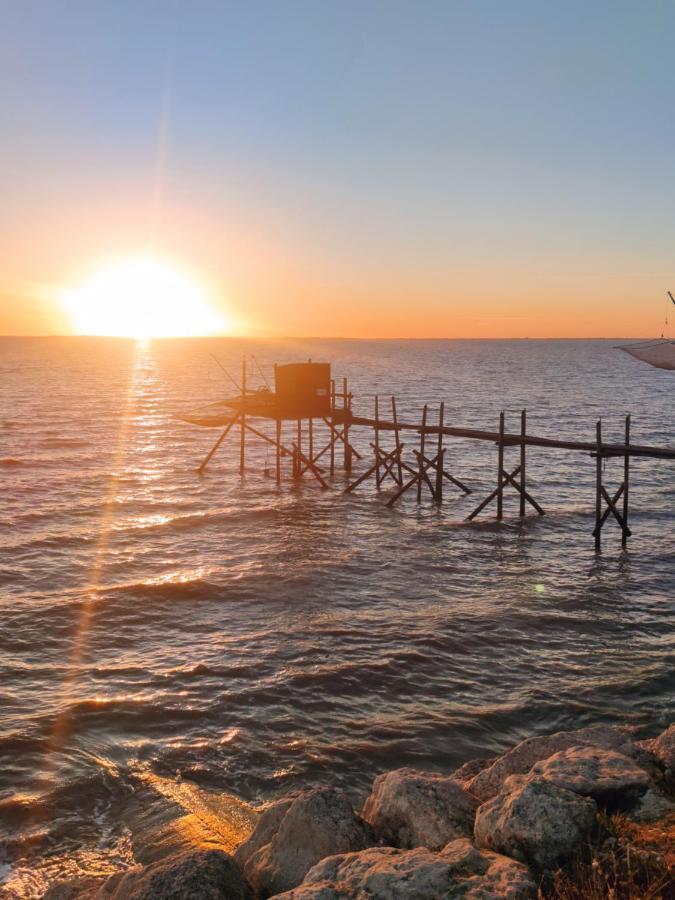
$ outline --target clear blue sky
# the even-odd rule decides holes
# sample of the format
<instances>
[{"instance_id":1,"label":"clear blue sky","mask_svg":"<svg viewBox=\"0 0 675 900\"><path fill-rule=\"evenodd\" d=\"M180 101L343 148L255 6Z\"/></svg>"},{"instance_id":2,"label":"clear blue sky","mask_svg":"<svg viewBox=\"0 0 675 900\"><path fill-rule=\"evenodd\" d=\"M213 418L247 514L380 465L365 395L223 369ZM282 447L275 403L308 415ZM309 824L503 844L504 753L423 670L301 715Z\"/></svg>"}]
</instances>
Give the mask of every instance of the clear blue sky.
<instances>
[{"instance_id":1,"label":"clear blue sky","mask_svg":"<svg viewBox=\"0 0 675 900\"><path fill-rule=\"evenodd\" d=\"M341 299L355 317L370 296L376 311L391 297L400 333L412 295L422 298L429 316L464 323L477 303L489 321L503 304L551 333L571 332L573 323L537 306L545 292L587 316L589 334L613 313L628 327L647 334L671 272L675 229L675 143L674 74L675 3L669 2L298 2L146 2L142 0L5 0L2 7L0 105L2 144L0 230L6 247L1 261L11 282L56 282L97 255L156 239L163 250L207 271L254 321L299 324L305 298L317 295L326 306L311 331L324 331L328 307ZM26 300L22 311L4 287L15 320L47 314ZM643 304L644 321L636 324L636 304Z\"/></svg>"}]
</instances>

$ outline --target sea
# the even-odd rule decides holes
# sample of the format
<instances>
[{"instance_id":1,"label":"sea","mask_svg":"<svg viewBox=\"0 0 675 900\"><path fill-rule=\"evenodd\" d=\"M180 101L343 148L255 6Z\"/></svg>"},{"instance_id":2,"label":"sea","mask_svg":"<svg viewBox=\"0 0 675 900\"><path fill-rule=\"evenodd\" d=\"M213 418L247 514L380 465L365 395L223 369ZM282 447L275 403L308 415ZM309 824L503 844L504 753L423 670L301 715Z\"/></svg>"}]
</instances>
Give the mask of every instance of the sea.
<instances>
[{"instance_id":1,"label":"sea","mask_svg":"<svg viewBox=\"0 0 675 900\"><path fill-rule=\"evenodd\" d=\"M350 476L339 467L325 490L312 476L293 481L288 458L277 486L271 445L249 436L246 473L239 474L239 433L233 430L200 476L197 469L221 431L182 422L177 416L236 393L244 356L253 388L272 382L274 362L329 361L335 378L348 377L355 414L372 416L376 394L383 419L395 395L400 420L419 422L424 403L433 421L443 400L446 424L496 431L503 410L507 431L517 431L525 407L531 434L591 442L600 418L605 439L620 442L628 412L635 443L675 446L675 373L650 368L616 349L617 340L414 341L186 339L139 341L103 338L0 338L0 897L39 898L60 879L105 875L140 860L158 822L196 821L204 842L227 846L227 821L285 794L315 785L338 785L358 804L377 773L404 765L447 773L471 758L495 755L527 736L596 723L627 723L652 736L675 719L675 462L639 458L631 461L630 538L624 550L616 522L606 522L601 555L593 549L596 463L589 452L528 449L528 490L546 512L520 519L516 491L506 489L501 523L492 504L471 523L465 517L497 484L497 448L490 442L448 439L444 467L473 491L465 496L447 480L442 506L412 490L388 508L393 484L367 480L350 494L343 491L372 461L372 430L353 428L350 436L361 457ZM623 478L623 460L605 462L603 479L612 494ZM412 461L420 438L407 431L403 453ZM506 448L505 465L516 468L520 451ZM282 438L289 447L296 437L290 422ZM326 437L317 423L315 450Z\"/></svg>"}]
</instances>

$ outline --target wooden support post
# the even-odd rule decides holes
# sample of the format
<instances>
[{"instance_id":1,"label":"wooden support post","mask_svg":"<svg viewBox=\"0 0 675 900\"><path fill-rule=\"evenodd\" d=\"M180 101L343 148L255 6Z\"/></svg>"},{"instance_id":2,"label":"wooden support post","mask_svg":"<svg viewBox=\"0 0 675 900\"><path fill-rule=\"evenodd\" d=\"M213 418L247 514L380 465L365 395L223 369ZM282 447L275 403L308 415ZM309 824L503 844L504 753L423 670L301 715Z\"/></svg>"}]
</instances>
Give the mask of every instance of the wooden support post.
<instances>
[{"instance_id":1,"label":"wooden support post","mask_svg":"<svg viewBox=\"0 0 675 900\"><path fill-rule=\"evenodd\" d=\"M498 450L498 475L497 498L497 520L503 520L503 497L504 475L504 448L505 416L503 410L500 414Z\"/></svg>"},{"instance_id":2,"label":"wooden support post","mask_svg":"<svg viewBox=\"0 0 675 900\"><path fill-rule=\"evenodd\" d=\"M443 477L444 471L443 467L444 461L443 436L442 430L444 423L444 404L442 401L439 408L439 427L437 451L437 459L436 482L435 486L434 499L437 504L442 504L443 486Z\"/></svg>"},{"instance_id":3,"label":"wooden support post","mask_svg":"<svg viewBox=\"0 0 675 900\"><path fill-rule=\"evenodd\" d=\"M379 397L376 393L374 401L374 416L375 420L374 431L374 449L376 460L376 470L375 474L376 480L376 489L379 490L381 485L380 458L379 433Z\"/></svg>"},{"instance_id":4,"label":"wooden support post","mask_svg":"<svg viewBox=\"0 0 675 900\"><path fill-rule=\"evenodd\" d=\"M335 405L335 380L331 379L330 385L331 409L331 417L329 426L331 431L330 452L330 473L331 479L334 475L335 469L335 445L336 441L335 434L335 419L334 415Z\"/></svg>"},{"instance_id":5,"label":"wooden support post","mask_svg":"<svg viewBox=\"0 0 675 900\"><path fill-rule=\"evenodd\" d=\"M297 419L297 431L296 452L296 467L295 478L300 478L302 473L301 466L302 444L302 419Z\"/></svg>"},{"instance_id":6,"label":"wooden support post","mask_svg":"<svg viewBox=\"0 0 675 900\"><path fill-rule=\"evenodd\" d=\"M239 417L235 416L229 424L225 428L204 460L201 464L198 469L199 474L203 474L206 467L221 444L225 439L233 426L237 422Z\"/></svg>"},{"instance_id":7,"label":"wooden support post","mask_svg":"<svg viewBox=\"0 0 675 900\"><path fill-rule=\"evenodd\" d=\"M246 425L245 420L247 384L246 379L246 357L244 354L242 362L242 397L241 420L240 449L240 475L243 475L245 470L245 445Z\"/></svg>"},{"instance_id":8,"label":"wooden support post","mask_svg":"<svg viewBox=\"0 0 675 900\"><path fill-rule=\"evenodd\" d=\"M347 418L343 427L344 445L344 470L351 473L352 465L352 449L349 440L349 426ZM347 377L343 377L343 408L346 412L351 410L351 400L348 391Z\"/></svg>"},{"instance_id":9,"label":"wooden support post","mask_svg":"<svg viewBox=\"0 0 675 900\"><path fill-rule=\"evenodd\" d=\"M595 537L595 551L600 553L601 547L602 511L602 467L603 463L602 446L602 427L601 420L598 420L596 424L596 523L594 535Z\"/></svg>"},{"instance_id":10,"label":"wooden support post","mask_svg":"<svg viewBox=\"0 0 675 900\"><path fill-rule=\"evenodd\" d=\"M314 463L314 452L313 429L313 420L310 415L308 422L308 458L310 462Z\"/></svg>"},{"instance_id":11,"label":"wooden support post","mask_svg":"<svg viewBox=\"0 0 675 900\"><path fill-rule=\"evenodd\" d=\"M630 464L630 456L628 451L624 457L623 506L622 547L627 547L627 540L630 533L628 526L628 512ZM628 449L630 443L631 418L629 414L625 420L625 444Z\"/></svg>"},{"instance_id":12,"label":"wooden support post","mask_svg":"<svg viewBox=\"0 0 675 900\"><path fill-rule=\"evenodd\" d=\"M425 444L427 417L428 408L426 403L423 408L422 421L422 425L420 433L420 449L418 458L419 472L418 470L419 479L417 483L417 502L420 503L422 495L422 477L424 472L423 463L425 452Z\"/></svg>"},{"instance_id":13,"label":"wooden support post","mask_svg":"<svg viewBox=\"0 0 675 900\"><path fill-rule=\"evenodd\" d=\"M525 517L526 511L526 446L523 440L520 446L520 488L521 486L520 496L519 513L521 518ZM521 437L525 438L527 430L527 413L524 408L521 412Z\"/></svg>"},{"instance_id":14,"label":"wooden support post","mask_svg":"<svg viewBox=\"0 0 675 900\"><path fill-rule=\"evenodd\" d=\"M398 483L402 486L403 480L401 457L402 444L400 438L400 432L398 425L396 402L395 397L391 396L392 417L395 428L394 430L397 453Z\"/></svg>"},{"instance_id":15,"label":"wooden support post","mask_svg":"<svg viewBox=\"0 0 675 900\"><path fill-rule=\"evenodd\" d=\"M275 470L276 483L280 485L281 477L281 451L282 429L282 424L281 419L277 418L276 421L276 447Z\"/></svg>"}]
</instances>

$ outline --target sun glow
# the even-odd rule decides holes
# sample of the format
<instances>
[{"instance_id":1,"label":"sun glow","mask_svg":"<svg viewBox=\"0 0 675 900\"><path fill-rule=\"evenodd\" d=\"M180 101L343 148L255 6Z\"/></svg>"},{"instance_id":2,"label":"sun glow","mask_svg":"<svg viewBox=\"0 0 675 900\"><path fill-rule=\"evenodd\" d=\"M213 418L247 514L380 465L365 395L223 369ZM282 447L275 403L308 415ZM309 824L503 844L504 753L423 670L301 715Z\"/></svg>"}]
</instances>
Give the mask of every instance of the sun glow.
<instances>
[{"instance_id":1,"label":"sun glow","mask_svg":"<svg viewBox=\"0 0 675 900\"><path fill-rule=\"evenodd\" d=\"M73 289L66 291L63 299L77 333L107 336L122 336L138 338L196 336L227 332L230 328L230 322L210 304L206 291L195 278L170 264L150 256L129 259L98 268Z\"/></svg>"}]
</instances>

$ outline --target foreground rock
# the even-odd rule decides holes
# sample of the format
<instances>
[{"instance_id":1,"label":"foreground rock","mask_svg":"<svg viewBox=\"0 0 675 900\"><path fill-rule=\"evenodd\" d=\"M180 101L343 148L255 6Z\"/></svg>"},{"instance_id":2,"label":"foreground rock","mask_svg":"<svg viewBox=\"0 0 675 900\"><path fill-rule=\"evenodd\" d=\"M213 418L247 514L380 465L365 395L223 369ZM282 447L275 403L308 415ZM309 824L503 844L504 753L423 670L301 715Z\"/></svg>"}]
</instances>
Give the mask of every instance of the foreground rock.
<instances>
[{"instance_id":1,"label":"foreground rock","mask_svg":"<svg viewBox=\"0 0 675 900\"><path fill-rule=\"evenodd\" d=\"M368 898L372 900L436 900L440 898L469 898L473 900L522 900L536 896L536 885L527 867L513 860L488 851L479 851L465 838L450 842L439 854L422 847L407 851L385 847L329 857L311 869L303 883L292 891L283 894L275 900L339 900L343 898Z\"/></svg>"},{"instance_id":2,"label":"foreground rock","mask_svg":"<svg viewBox=\"0 0 675 900\"><path fill-rule=\"evenodd\" d=\"M675 724L673 724L656 738L650 741L646 742L650 749L668 772L668 773L675 781Z\"/></svg>"},{"instance_id":3,"label":"foreground rock","mask_svg":"<svg viewBox=\"0 0 675 900\"><path fill-rule=\"evenodd\" d=\"M327 856L364 849L373 843L373 836L369 827L355 815L347 798L342 792L331 788L321 788L301 793L290 801L283 801L263 815L252 837L240 847L235 856L256 893L264 898L290 889L300 884L311 867Z\"/></svg>"},{"instance_id":4,"label":"foreground rock","mask_svg":"<svg viewBox=\"0 0 675 900\"><path fill-rule=\"evenodd\" d=\"M632 807L629 811L628 815L630 819L637 823L648 824L654 823L666 817L675 814L675 801L661 791L649 789Z\"/></svg>"},{"instance_id":5,"label":"foreground rock","mask_svg":"<svg viewBox=\"0 0 675 900\"><path fill-rule=\"evenodd\" d=\"M472 832L478 802L452 778L404 768L380 775L374 782L372 791L363 808L361 815L372 827L379 841L390 846L406 849L425 847L432 850L439 850L454 838L469 836Z\"/></svg>"},{"instance_id":6,"label":"foreground rock","mask_svg":"<svg viewBox=\"0 0 675 900\"><path fill-rule=\"evenodd\" d=\"M489 766L464 783L464 787L482 801L489 800L499 793L505 781L509 776L526 774L537 763L550 757L559 752L583 745L588 745L617 751L631 757L644 753L634 742L632 729L618 726L592 726L575 731L561 732L550 735L528 738L500 757Z\"/></svg>"},{"instance_id":7,"label":"foreground rock","mask_svg":"<svg viewBox=\"0 0 675 900\"><path fill-rule=\"evenodd\" d=\"M626 806L638 799L646 791L650 784L650 779L646 771L635 763L631 758L615 751L592 746L581 746L562 751L534 765L530 771L528 778L541 778L560 787L581 795L593 797L601 805L616 804Z\"/></svg>"},{"instance_id":8,"label":"foreground rock","mask_svg":"<svg viewBox=\"0 0 675 900\"><path fill-rule=\"evenodd\" d=\"M502 793L479 807L476 818L475 829L476 844L523 861L540 870L552 868L558 861L568 856L588 837L595 819L596 805L594 801L539 778L514 777L505 783Z\"/></svg>"},{"instance_id":9,"label":"foreground rock","mask_svg":"<svg viewBox=\"0 0 675 900\"><path fill-rule=\"evenodd\" d=\"M124 873L110 877L94 896L98 900L252 900L253 894L233 859L220 850L194 851L196 852L156 862L141 869L132 869Z\"/></svg>"}]
</instances>

